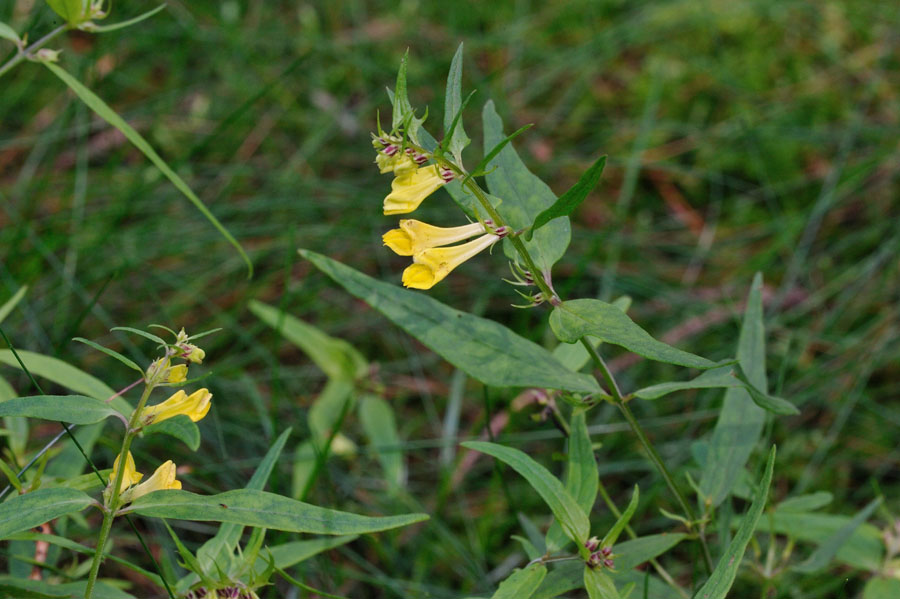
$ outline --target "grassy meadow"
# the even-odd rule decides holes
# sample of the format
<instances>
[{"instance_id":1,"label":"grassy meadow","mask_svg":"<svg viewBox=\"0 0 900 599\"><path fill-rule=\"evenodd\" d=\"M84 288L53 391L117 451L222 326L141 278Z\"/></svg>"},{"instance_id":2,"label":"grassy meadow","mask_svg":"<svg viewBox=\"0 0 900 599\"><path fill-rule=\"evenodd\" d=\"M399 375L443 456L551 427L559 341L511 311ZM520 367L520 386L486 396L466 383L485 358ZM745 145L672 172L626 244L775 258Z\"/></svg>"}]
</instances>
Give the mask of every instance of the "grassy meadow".
<instances>
[{"instance_id":1,"label":"grassy meadow","mask_svg":"<svg viewBox=\"0 0 900 599\"><path fill-rule=\"evenodd\" d=\"M266 489L324 506L366 514L426 512L430 522L359 538L291 568L293 577L340 597L489 598L501 580L528 561L514 536L547 523L547 510L525 481L501 463L459 447L459 441L490 438L524 451L558 473L565 448L563 434L522 389L485 389L323 276L296 252L307 247L397 286L406 261L383 248L381 235L397 223L380 212L391 179L377 172L369 133L391 113L387 94L408 48L410 100L431 115L425 126L440 134L447 69L459 43L465 43L464 94L476 89L464 121L473 143L463 156L473 166L482 156L480 107L492 98L509 131L534 123L514 144L528 167L561 195L601 153L609 156L601 183L572 217L572 246L554 270L554 285L565 297L632 298L629 315L656 338L713 360L733 357L745 299L755 272L763 273L768 389L798 406L798 416L770 418L747 468L758 479L771 444L779 446L770 501L822 490L834 496L822 513L852 516L877 495L886 499L867 522L880 531L900 517L900 144L900 6L877 1L673 0L464 3L169 0L164 11L131 28L100 34L69 32L49 45L62 50L59 64L103 99L148 140L244 247L255 265L252 279L237 252L137 149L84 105L46 67L25 62L0 78L0 305L27 284L26 296L1 324L16 347L64 359L120 390L135 379L125 367L71 338L91 338L145 365L154 357L150 342L111 327L159 324L196 331L223 328L203 341L207 359L195 369L215 396L197 454L162 436L144 438L139 452L176 461L185 489L205 494L243 487L269 446L290 426L293 432ZM372 448L353 413L341 423L342 438L305 492L296 481L311 459L296 448L309 436L308 411L327 379L310 357L250 311L252 300L272 305L351 344L369 361L368 392L382 396L393 409L398 437L395 446ZM677 508L615 407L604 404L587 415L602 481L613 502L623 506L638 483L642 499L632 524L639 536L678 529L658 508ZM556 345L544 307L518 311L502 251L467 262L428 294L458 309L489 317L549 349ZM686 490L696 469L697 443L714 425L723 391L693 390L633 404L635 413ZM812 576L785 575L768 586L743 569L730 597L855 598L873 573L839 560ZM621 386L629 390L687 376L679 369L609 347L606 357ZM0 19L36 39L61 22L41 1L0 2ZM686 590L703 579L695 545L683 544L660 560ZM161 524L136 520L165 571L178 572L178 554ZM453 223L461 215L441 190L420 209L423 221ZM170 521L182 541L194 548L216 531L214 523ZM116 554L151 568L128 527L116 525ZM134 596L154 596L158 589L107 561L102 575L131 581ZM29 448L37 449L60 430L53 422L33 421ZM107 468L118 449L118 437L100 437L94 455ZM22 394L30 393L26 376L1 364L0 375ZM260 594L264 597L318 597L279 583ZM111 22L134 16L147 8L114 1ZM0 546L8 570L29 573L31 566ZM73 534L92 548L93 513ZM744 559L765 563L767 546L753 542ZM401 468L402 486L386 484L385 464ZM266 542L288 542L298 535L270 531ZM599 501L592 520L615 520ZM793 552L805 558L816 546L799 541ZM15 52L4 43L0 61Z\"/></svg>"}]
</instances>

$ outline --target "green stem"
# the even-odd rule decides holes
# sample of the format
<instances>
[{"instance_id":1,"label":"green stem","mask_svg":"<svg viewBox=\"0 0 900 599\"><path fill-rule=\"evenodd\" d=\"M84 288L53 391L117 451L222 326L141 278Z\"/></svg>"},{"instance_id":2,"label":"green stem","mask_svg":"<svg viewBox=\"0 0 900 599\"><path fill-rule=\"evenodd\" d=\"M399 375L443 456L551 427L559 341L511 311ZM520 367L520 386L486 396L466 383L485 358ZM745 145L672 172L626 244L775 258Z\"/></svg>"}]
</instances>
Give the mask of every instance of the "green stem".
<instances>
[{"instance_id":1,"label":"green stem","mask_svg":"<svg viewBox=\"0 0 900 599\"><path fill-rule=\"evenodd\" d=\"M27 58L36 50L40 48L61 33L68 29L68 25L61 25L40 39L23 50L20 48L16 55L0 67L0 77Z\"/></svg>"},{"instance_id":2,"label":"green stem","mask_svg":"<svg viewBox=\"0 0 900 599\"><path fill-rule=\"evenodd\" d=\"M624 415L626 420L644 447L651 461L662 476L670 490L675 496L690 523L689 530L693 531L696 518L692 509L653 445L631 412L610 370L600 355L586 338L582 336L580 340L599 370L612 395L613 401ZM510 240L532 274L535 282L545 298L555 305L560 304L561 300L542 277L542 272L538 269L523 242L517 236L511 235ZM470 176L465 181L466 185L479 201L482 206L497 226L507 226L504 220L488 199L487 195ZM704 563L709 574L713 571L712 558L701 526L697 532L697 537L701 545ZM445 158L436 156L442 166L449 168L459 175L465 176L465 170Z\"/></svg>"},{"instance_id":3,"label":"green stem","mask_svg":"<svg viewBox=\"0 0 900 599\"><path fill-rule=\"evenodd\" d=\"M115 478L109 482L112 486L108 500L104 503L104 518L102 523L90 572L85 591L85 599L91 599L92 594L103 558L105 546L109 536L117 508L128 455L132 441L136 435L140 414L146 403L153 389L153 384L147 384L143 392L139 402L130 419L127 428L118 457L118 465Z\"/></svg>"}]
</instances>

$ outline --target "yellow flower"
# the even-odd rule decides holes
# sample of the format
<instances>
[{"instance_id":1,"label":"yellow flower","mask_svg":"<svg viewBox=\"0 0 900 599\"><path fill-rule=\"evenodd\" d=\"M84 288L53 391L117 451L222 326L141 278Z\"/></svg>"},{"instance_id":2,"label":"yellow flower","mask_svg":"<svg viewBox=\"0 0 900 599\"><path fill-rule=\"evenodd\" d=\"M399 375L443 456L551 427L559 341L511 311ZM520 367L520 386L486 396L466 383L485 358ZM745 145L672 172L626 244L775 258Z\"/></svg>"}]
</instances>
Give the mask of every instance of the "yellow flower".
<instances>
[{"instance_id":1,"label":"yellow flower","mask_svg":"<svg viewBox=\"0 0 900 599\"><path fill-rule=\"evenodd\" d=\"M486 234L465 244L442 248L429 248L413 255L414 264L405 269L402 276L402 282L404 286L418 289L429 289L444 278L456 267L499 240L500 236L492 234Z\"/></svg>"},{"instance_id":2,"label":"yellow flower","mask_svg":"<svg viewBox=\"0 0 900 599\"><path fill-rule=\"evenodd\" d=\"M375 161L381 174L392 172L397 176L401 176L413 172L419 165L409 156L399 151L398 146L392 145L378 152ZM392 153L388 153L388 149L392 149Z\"/></svg>"},{"instance_id":3,"label":"yellow flower","mask_svg":"<svg viewBox=\"0 0 900 599\"><path fill-rule=\"evenodd\" d=\"M143 474L136 471L133 455L128 451L126 458L124 471L120 487L120 493L124 492L128 488L137 483L143 478ZM111 485L116 480L119 464L119 460L121 456L117 456L109 479Z\"/></svg>"},{"instance_id":4,"label":"yellow flower","mask_svg":"<svg viewBox=\"0 0 900 599\"><path fill-rule=\"evenodd\" d=\"M186 342L190 339L183 327L176 337L176 344L182 352L180 357L190 362L201 363L205 356L205 351L194 345Z\"/></svg>"},{"instance_id":5,"label":"yellow flower","mask_svg":"<svg viewBox=\"0 0 900 599\"><path fill-rule=\"evenodd\" d=\"M452 171L441 169L436 165L430 165L396 176L392 183L392 191L384 200L383 209L384 215L402 214L412 212L420 205L423 200L440 187L453 179Z\"/></svg>"},{"instance_id":6,"label":"yellow flower","mask_svg":"<svg viewBox=\"0 0 900 599\"><path fill-rule=\"evenodd\" d=\"M180 481L176 480L176 466L170 459L157 468L153 475L145 482L131 489L123 495L123 502L131 502L146 494L160 490L173 490L181 489L182 486Z\"/></svg>"},{"instance_id":7,"label":"yellow flower","mask_svg":"<svg viewBox=\"0 0 900 599\"><path fill-rule=\"evenodd\" d=\"M478 223L449 228L436 227L417 220L409 219L404 219L399 222L400 228L389 231L383 235L383 243L400 256L411 256L427 249L452 244L485 232L484 224Z\"/></svg>"},{"instance_id":8,"label":"yellow flower","mask_svg":"<svg viewBox=\"0 0 900 599\"><path fill-rule=\"evenodd\" d=\"M185 381L188 369L187 365L182 364L171 367L170 370L169 368L167 382L170 383L180 383Z\"/></svg>"},{"instance_id":9,"label":"yellow flower","mask_svg":"<svg viewBox=\"0 0 900 599\"><path fill-rule=\"evenodd\" d=\"M178 391L162 403L144 408L141 416L145 425L165 420L181 414L187 415L194 422L201 420L208 412L210 408L212 395L207 389L203 388L187 396L183 390Z\"/></svg>"}]
</instances>

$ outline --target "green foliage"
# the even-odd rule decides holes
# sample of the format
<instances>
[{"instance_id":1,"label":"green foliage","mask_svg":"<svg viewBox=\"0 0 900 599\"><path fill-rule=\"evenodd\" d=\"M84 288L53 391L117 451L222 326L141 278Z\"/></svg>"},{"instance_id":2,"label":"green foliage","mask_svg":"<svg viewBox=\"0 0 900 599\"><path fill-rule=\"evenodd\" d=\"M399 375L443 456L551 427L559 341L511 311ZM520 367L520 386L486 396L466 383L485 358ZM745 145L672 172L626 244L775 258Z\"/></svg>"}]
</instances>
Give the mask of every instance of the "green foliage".
<instances>
[{"instance_id":1,"label":"green foliage","mask_svg":"<svg viewBox=\"0 0 900 599\"><path fill-rule=\"evenodd\" d=\"M597 159L588 170L584 172L578 182L557 199L555 203L537 215L533 223L526 233L526 239L531 240L536 230L542 227L555 219L572 215L598 183L606 163L607 156L604 155Z\"/></svg>"},{"instance_id":2,"label":"green foliage","mask_svg":"<svg viewBox=\"0 0 900 599\"><path fill-rule=\"evenodd\" d=\"M547 569L542 565L534 565L521 570L517 570L501 583L497 591L492 595L492 599L529 599L537 589L547 573Z\"/></svg>"},{"instance_id":3,"label":"green foliage","mask_svg":"<svg viewBox=\"0 0 900 599\"><path fill-rule=\"evenodd\" d=\"M675 348L656 340L636 324L620 309L603 301L592 299L567 300L554 308L550 318L550 325L558 338L565 343L574 343L587 334L593 336L604 342L622 346L639 355L657 361L703 369L708 369L717 365L712 361Z\"/></svg>"},{"instance_id":4,"label":"green foliage","mask_svg":"<svg viewBox=\"0 0 900 599\"><path fill-rule=\"evenodd\" d=\"M543 387L590 393L598 390L597 383L590 377L569 371L555 360L550 353L496 322L459 311L421 294L378 281L324 256L308 250L301 250L302 255L349 292L367 303L448 361L474 378L490 386Z\"/></svg>"},{"instance_id":5,"label":"green foliage","mask_svg":"<svg viewBox=\"0 0 900 599\"><path fill-rule=\"evenodd\" d=\"M504 462L525 478L547 505L561 526L566 535L579 546L583 545L589 536L590 524L584 509L580 506L559 480L552 475L547 469L519 450L491 443L473 441L461 444L466 448L488 454Z\"/></svg>"},{"instance_id":6,"label":"green foliage","mask_svg":"<svg viewBox=\"0 0 900 599\"><path fill-rule=\"evenodd\" d=\"M36 490L22 495L16 496L0 505L0 539L6 539L12 534L36 527L50 520L82 510L95 501L90 496L79 490L67 488L48 488Z\"/></svg>"},{"instance_id":7,"label":"green foliage","mask_svg":"<svg viewBox=\"0 0 900 599\"><path fill-rule=\"evenodd\" d=\"M776 451L773 445L768 457L764 473L749 509L743 518L735 536L721 557L710 577L696 594L704 599L724 599L731 588L741 564L744 553L752 537L766 504L773 475Z\"/></svg>"},{"instance_id":8,"label":"green foliage","mask_svg":"<svg viewBox=\"0 0 900 599\"><path fill-rule=\"evenodd\" d=\"M65 395L63 396L34 396L11 399L0 404L0 416L19 416L52 420L74 424L92 424L113 416L123 416L104 401L90 397L75 395Z\"/></svg>"},{"instance_id":9,"label":"green foliage","mask_svg":"<svg viewBox=\"0 0 900 599\"><path fill-rule=\"evenodd\" d=\"M128 511L147 516L174 519L221 522L247 526L253 526L286 531L333 535L359 534L387 530L427 520L427 514L411 514L399 516L369 517L319 507L268 492L246 489L240 489L212 495L199 495L184 491L157 491L139 498L129 506Z\"/></svg>"}]
</instances>

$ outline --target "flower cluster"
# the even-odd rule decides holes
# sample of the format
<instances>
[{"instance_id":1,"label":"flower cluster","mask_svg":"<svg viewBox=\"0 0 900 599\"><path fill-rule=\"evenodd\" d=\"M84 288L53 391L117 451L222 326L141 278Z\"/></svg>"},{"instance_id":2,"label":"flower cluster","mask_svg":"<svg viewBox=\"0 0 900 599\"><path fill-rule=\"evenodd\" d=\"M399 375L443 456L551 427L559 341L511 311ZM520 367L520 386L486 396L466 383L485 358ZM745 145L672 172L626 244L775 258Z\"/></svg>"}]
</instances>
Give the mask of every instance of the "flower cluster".
<instances>
[{"instance_id":1,"label":"flower cluster","mask_svg":"<svg viewBox=\"0 0 900 599\"><path fill-rule=\"evenodd\" d=\"M400 221L399 227L384 234L382 242L400 256L412 256L413 264L405 269L402 278L403 285L410 288L429 289L446 277L453 269L495 243L508 233L505 227L494 228L490 220L451 228L436 227L417 220L405 219ZM420 150L403 146L404 140L394 135L382 134L372 139L377 155L375 161L382 174L393 173L391 192L384 198L383 211L385 215L407 214L416 210L425 198L456 177L453 171L432 161L434 157ZM470 242L451 245L474 237Z\"/></svg>"},{"instance_id":2,"label":"flower cluster","mask_svg":"<svg viewBox=\"0 0 900 599\"><path fill-rule=\"evenodd\" d=\"M157 468L153 475L141 484L137 484L144 476L136 470L134 459L129 450L126 460L124 473L120 489L120 499L122 503L129 503L144 495L160 490L181 489L181 482L176 479L176 466L170 459ZM109 481L115 480L119 465L119 459L117 456Z\"/></svg>"},{"instance_id":3,"label":"flower cluster","mask_svg":"<svg viewBox=\"0 0 900 599\"><path fill-rule=\"evenodd\" d=\"M600 547L600 540L596 537L591 537L588 541L584 543L585 548L590 552L590 556L586 561L587 566L593 569L596 569L601 567L614 568L613 553L611 547Z\"/></svg>"}]
</instances>

